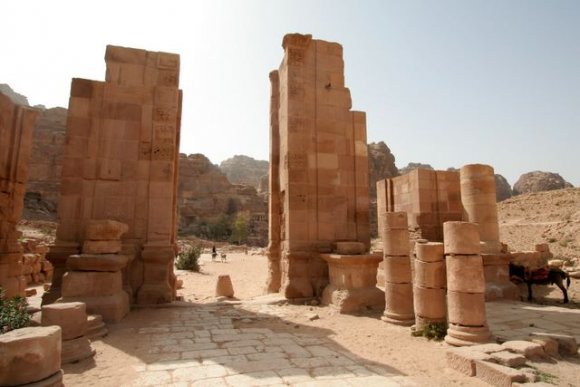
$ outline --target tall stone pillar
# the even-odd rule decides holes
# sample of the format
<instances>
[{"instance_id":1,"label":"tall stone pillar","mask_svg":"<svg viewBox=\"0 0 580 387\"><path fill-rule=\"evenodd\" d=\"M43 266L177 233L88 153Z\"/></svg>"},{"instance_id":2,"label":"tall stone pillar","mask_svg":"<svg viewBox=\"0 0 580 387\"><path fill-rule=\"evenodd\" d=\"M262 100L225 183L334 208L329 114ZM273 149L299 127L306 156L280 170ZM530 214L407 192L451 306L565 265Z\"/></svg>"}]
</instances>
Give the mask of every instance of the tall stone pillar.
<instances>
[{"instance_id":1,"label":"tall stone pillar","mask_svg":"<svg viewBox=\"0 0 580 387\"><path fill-rule=\"evenodd\" d=\"M461 199L464 211L464 220L469 222L478 223L480 232L482 255L486 285L485 295L487 300L502 299L517 299L519 294L517 287L509 279L509 255L502 251L502 246L499 239L499 229L496 198L496 187L494 170L491 166L479 164L464 165L460 170Z\"/></svg>"},{"instance_id":2,"label":"tall stone pillar","mask_svg":"<svg viewBox=\"0 0 580 387\"><path fill-rule=\"evenodd\" d=\"M385 310L381 320L394 324L411 326L415 321L413 301L412 277L410 257L410 245L407 214L406 212L385 212L379 215L383 218L379 223L384 227L381 231L381 237L383 244L385 285Z\"/></svg>"},{"instance_id":3,"label":"tall stone pillar","mask_svg":"<svg viewBox=\"0 0 580 387\"><path fill-rule=\"evenodd\" d=\"M10 297L18 295L25 296L26 280L23 275L22 256L22 248L18 240L21 234L16 228L22 214L24 195L32 142L32 132L37 116L37 111L14 103L9 98L0 92L0 285L5 291L5 297Z\"/></svg>"},{"instance_id":4,"label":"tall stone pillar","mask_svg":"<svg viewBox=\"0 0 580 387\"><path fill-rule=\"evenodd\" d=\"M416 257L414 261L414 276L413 287L415 318L415 330L420 331L427 325L431 323L446 323L446 274L443 243L433 242L423 242L415 244L416 252Z\"/></svg>"},{"instance_id":5,"label":"tall stone pillar","mask_svg":"<svg viewBox=\"0 0 580 387\"><path fill-rule=\"evenodd\" d=\"M280 165L280 145L279 122L278 112L280 103L279 98L279 74L277 70L270 73L271 90L270 111L270 154L269 177L269 227L268 234L269 238L268 251L268 276L265 290L269 293L274 293L280 291L281 281L280 256L281 231L280 222L281 224L280 191L279 171Z\"/></svg>"},{"instance_id":6,"label":"tall stone pillar","mask_svg":"<svg viewBox=\"0 0 580 387\"><path fill-rule=\"evenodd\" d=\"M457 346L466 346L489 341L491 335L487 324L485 304L485 281L483 271L483 263L480 253L480 243L478 225L474 223L464 222L447 222L443 224L444 236L444 250L446 257L447 285L447 302L449 327L445 341L449 344Z\"/></svg>"}]
</instances>

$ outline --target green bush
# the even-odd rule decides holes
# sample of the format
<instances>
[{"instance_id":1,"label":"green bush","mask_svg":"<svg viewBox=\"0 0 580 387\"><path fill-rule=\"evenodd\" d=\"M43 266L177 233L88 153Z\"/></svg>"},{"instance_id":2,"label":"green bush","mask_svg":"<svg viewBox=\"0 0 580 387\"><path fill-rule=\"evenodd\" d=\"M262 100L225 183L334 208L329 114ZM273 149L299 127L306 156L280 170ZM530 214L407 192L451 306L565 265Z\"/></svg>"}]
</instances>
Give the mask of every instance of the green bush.
<instances>
[{"instance_id":1,"label":"green bush","mask_svg":"<svg viewBox=\"0 0 580 387\"><path fill-rule=\"evenodd\" d=\"M200 271L199 260L200 255L202 250L201 246L197 245L190 248L185 251L179 253L175 264L177 269L198 272Z\"/></svg>"},{"instance_id":2,"label":"green bush","mask_svg":"<svg viewBox=\"0 0 580 387\"><path fill-rule=\"evenodd\" d=\"M413 336L422 336L430 340L440 341L443 340L447 333L447 323L428 323L422 330L413 332Z\"/></svg>"},{"instance_id":3,"label":"green bush","mask_svg":"<svg viewBox=\"0 0 580 387\"><path fill-rule=\"evenodd\" d=\"M0 288L0 334L6 333L10 331L28 326L30 323L31 318L27 311L27 301L25 297L15 296L8 299L4 299L4 289Z\"/></svg>"}]
</instances>

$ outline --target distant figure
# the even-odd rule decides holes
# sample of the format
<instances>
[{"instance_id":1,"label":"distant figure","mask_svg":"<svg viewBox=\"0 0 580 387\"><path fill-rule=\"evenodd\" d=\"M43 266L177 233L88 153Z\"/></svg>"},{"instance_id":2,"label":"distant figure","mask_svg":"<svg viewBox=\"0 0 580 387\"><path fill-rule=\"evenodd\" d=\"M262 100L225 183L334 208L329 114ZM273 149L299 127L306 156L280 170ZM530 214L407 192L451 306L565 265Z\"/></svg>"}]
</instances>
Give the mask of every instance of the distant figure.
<instances>
[{"instance_id":1,"label":"distant figure","mask_svg":"<svg viewBox=\"0 0 580 387\"><path fill-rule=\"evenodd\" d=\"M225 263L227 261L227 257L226 253L222 252L221 255L221 259L222 263Z\"/></svg>"},{"instance_id":2,"label":"distant figure","mask_svg":"<svg viewBox=\"0 0 580 387\"><path fill-rule=\"evenodd\" d=\"M216 261L215 260L217 257L217 253L215 245L213 245L212 248L212 261Z\"/></svg>"}]
</instances>

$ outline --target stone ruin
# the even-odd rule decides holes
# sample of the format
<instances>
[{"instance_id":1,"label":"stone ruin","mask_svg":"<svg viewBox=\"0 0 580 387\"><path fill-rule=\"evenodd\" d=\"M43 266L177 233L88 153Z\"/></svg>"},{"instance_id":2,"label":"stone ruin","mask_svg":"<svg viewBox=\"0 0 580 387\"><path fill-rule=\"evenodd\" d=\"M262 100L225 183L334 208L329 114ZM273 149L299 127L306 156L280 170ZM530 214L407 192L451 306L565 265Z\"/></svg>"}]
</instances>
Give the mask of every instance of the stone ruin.
<instances>
[{"instance_id":1,"label":"stone ruin","mask_svg":"<svg viewBox=\"0 0 580 387\"><path fill-rule=\"evenodd\" d=\"M61 193L58 211L57 239L48 256L55 269L52 287L44 296L43 303L55 302L61 295L62 279L69 257L83 253L96 253L86 250L89 239L86 235L89 223L94 220L115 220L129 226L121 241L102 243L102 253L120 253L130 258L123 272L124 284L131 300L141 304L171 303L176 294L173 261L176 251L176 189L182 92L178 89L180 58L174 54L111 46L107 46L105 57L107 68L105 82L94 81L76 78L72 80L67 122L66 148L62 169Z\"/></svg>"},{"instance_id":2,"label":"stone ruin","mask_svg":"<svg viewBox=\"0 0 580 387\"><path fill-rule=\"evenodd\" d=\"M370 285L348 280L341 283L332 284L332 278L338 279L343 265L352 265L353 270L360 270L357 264L366 261L370 271L375 270L380 258L351 259L364 257L370 246L369 226L368 159L366 139L366 118L363 112L351 111L351 95L344 82L344 65L341 45L313 39L311 35L289 34L283 38L284 57L279 69L270 73L271 89L270 121L269 244L268 250L269 264L268 292L280 292L287 298L296 300L320 296L329 282L329 264L332 291L348 291L351 296Z\"/></svg>"},{"instance_id":3,"label":"stone ruin","mask_svg":"<svg viewBox=\"0 0 580 387\"><path fill-rule=\"evenodd\" d=\"M27 281L23 271L22 256L23 250L19 240L21 234L16 228L22 213L25 188L32 141L32 129L38 114L35 110L13 103L8 97L0 92L0 232L0 286L4 289L6 297L11 297L16 295L25 296Z\"/></svg>"}]
</instances>

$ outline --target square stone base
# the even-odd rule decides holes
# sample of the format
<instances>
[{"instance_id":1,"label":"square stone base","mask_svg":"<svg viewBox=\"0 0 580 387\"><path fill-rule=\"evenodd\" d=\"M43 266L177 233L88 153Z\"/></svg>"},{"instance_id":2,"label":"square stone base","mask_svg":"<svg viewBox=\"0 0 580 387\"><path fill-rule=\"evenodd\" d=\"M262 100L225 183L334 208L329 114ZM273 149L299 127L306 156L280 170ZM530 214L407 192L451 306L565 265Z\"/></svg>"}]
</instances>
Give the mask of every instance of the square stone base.
<instances>
[{"instance_id":1,"label":"square stone base","mask_svg":"<svg viewBox=\"0 0 580 387\"><path fill-rule=\"evenodd\" d=\"M324 290L322 298L322 304L327 305L338 310L341 313L353 313L360 312L371 309L374 310L384 310L385 306L385 297L384 292L376 287L353 289L340 289L330 283Z\"/></svg>"},{"instance_id":2,"label":"square stone base","mask_svg":"<svg viewBox=\"0 0 580 387\"><path fill-rule=\"evenodd\" d=\"M60 298L57 302L85 302L87 309L87 313L92 314L98 314L102 316L103 321L110 323L115 323L121 321L128 313L130 309L129 302L129 297L127 293L123 291L119 292L109 296L95 297L86 296L64 297Z\"/></svg>"}]
</instances>

